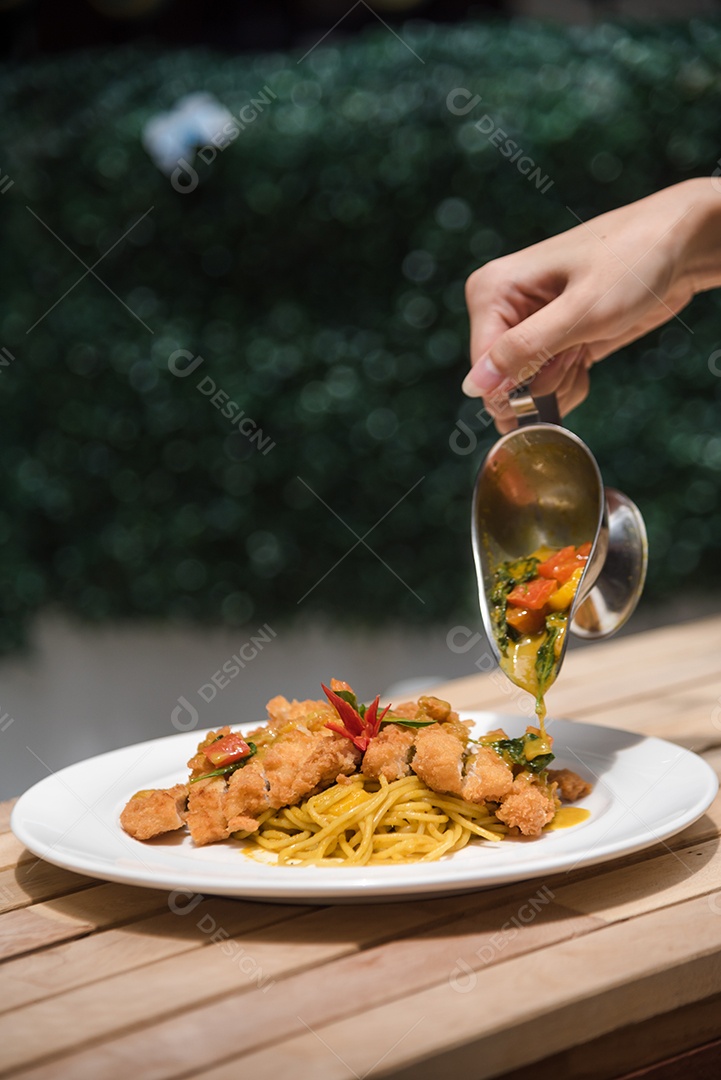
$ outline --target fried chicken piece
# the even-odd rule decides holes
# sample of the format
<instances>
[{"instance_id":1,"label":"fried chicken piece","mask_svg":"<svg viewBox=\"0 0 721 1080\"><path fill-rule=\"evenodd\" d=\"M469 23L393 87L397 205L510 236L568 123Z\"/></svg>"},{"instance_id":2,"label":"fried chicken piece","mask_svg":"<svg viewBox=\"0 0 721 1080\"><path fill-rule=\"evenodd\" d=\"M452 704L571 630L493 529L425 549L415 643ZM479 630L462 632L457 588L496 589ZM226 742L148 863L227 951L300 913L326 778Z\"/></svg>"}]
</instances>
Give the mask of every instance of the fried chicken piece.
<instances>
[{"instance_id":1,"label":"fried chicken piece","mask_svg":"<svg viewBox=\"0 0 721 1080\"><path fill-rule=\"evenodd\" d=\"M188 784L177 784L170 788L142 791L132 796L120 815L120 824L128 834L137 839L144 840L181 828L185 822L185 809L188 792Z\"/></svg>"},{"instance_id":2,"label":"fried chicken piece","mask_svg":"<svg viewBox=\"0 0 721 1080\"><path fill-rule=\"evenodd\" d=\"M482 803L488 800L497 801L510 793L513 785L514 779L512 770L499 754L490 747L481 746L468 762L461 790L463 798L472 803Z\"/></svg>"},{"instance_id":3,"label":"fried chicken piece","mask_svg":"<svg viewBox=\"0 0 721 1080\"><path fill-rule=\"evenodd\" d=\"M327 729L315 732L297 729L273 744L263 760L265 775L269 784L268 803L270 807L277 808L296 804L304 797L333 783L339 774L349 775L355 771L361 759L361 753L348 739Z\"/></svg>"},{"instance_id":4,"label":"fried chicken piece","mask_svg":"<svg viewBox=\"0 0 721 1080\"><path fill-rule=\"evenodd\" d=\"M345 681L337 679L333 677L330 681L330 689L337 693L340 691L345 691L351 694L354 694L353 688Z\"/></svg>"},{"instance_id":5,"label":"fried chicken piece","mask_svg":"<svg viewBox=\"0 0 721 1080\"><path fill-rule=\"evenodd\" d=\"M259 827L258 815L268 808L276 809L297 804L305 797L330 785L340 776L355 773L362 754L345 738L327 730L312 732L300 727L278 738L262 758L253 759L226 779L222 777L199 781L191 785L188 806L187 823L194 843L201 845L228 838L235 831L253 831Z\"/></svg>"},{"instance_id":6,"label":"fried chicken piece","mask_svg":"<svg viewBox=\"0 0 721 1080\"><path fill-rule=\"evenodd\" d=\"M500 820L510 827L516 827L525 836L539 836L545 825L551 821L556 813L557 803L553 796L553 787L549 791L543 786L532 781L527 775L522 774L514 780L510 793L503 798L496 815Z\"/></svg>"},{"instance_id":7,"label":"fried chicken piece","mask_svg":"<svg viewBox=\"0 0 721 1080\"><path fill-rule=\"evenodd\" d=\"M394 715L412 720L417 718L419 711L417 702L409 701L393 706L391 712Z\"/></svg>"},{"instance_id":8,"label":"fried chicken piece","mask_svg":"<svg viewBox=\"0 0 721 1080\"><path fill-rule=\"evenodd\" d=\"M262 761L254 757L243 767L237 770L230 776L225 797L224 811L228 819L228 827L230 832L242 830L253 832L259 827L258 815L269 808L269 787Z\"/></svg>"},{"instance_id":9,"label":"fried chicken piece","mask_svg":"<svg viewBox=\"0 0 721 1080\"><path fill-rule=\"evenodd\" d=\"M288 701L283 695L278 695L269 701L266 706L269 718L269 729L276 732L288 725L298 725L317 730L323 727L327 721L337 720L337 715L332 707L326 701L309 699L301 701L296 700Z\"/></svg>"},{"instance_id":10,"label":"fried chicken piece","mask_svg":"<svg viewBox=\"0 0 721 1080\"><path fill-rule=\"evenodd\" d=\"M577 773L565 768L558 770L548 770L547 775L549 782L556 782L559 794L565 801L575 801L588 795L592 790L592 785L585 781Z\"/></svg>"},{"instance_id":11,"label":"fried chicken piece","mask_svg":"<svg viewBox=\"0 0 721 1080\"><path fill-rule=\"evenodd\" d=\"M451 708L449 703L433 696L422 695L418 700L418 712L423 713L428 717L439 722L447 721L451 714Z\"/></svg>"},{"instance_id":12,"label":"fried chicken piece","mask_svg":"<svg viewBox=\"0 0 721 1080\"><path fill-rule=\"evenodd\" d=\"M372 779L384 778L389 782L411 775L411 758L417 731L412 729L391 723L383 725L378 735L371 740L362 762L362 773Z\"/></svg>"},{"instance_id":13,"label":"fried chicken piece","mask_svg":"<svg viewBox=\"0 0 721 1080\"><path fill-rule=\"evenodd\" d=\"M446 729L446 725L435 724L429 727L420 729L415 738L416 752L412 762L412 770L431 789L441 793L461 794L462 780L462 764L464 745L459 738Z\"/></svg>"},{"instance_id":14,"label":"fried chicken piece","mask_svg":"<svg viewBox=\"0 0 721 1080\"><path fill-rule=\"evenodd\" d=\"M198 846L227 838L230 834L224 803L227 786L224 777L214 777L191 784L188 802L187 824L193 840Z\"/></svg>"}]
</instances>

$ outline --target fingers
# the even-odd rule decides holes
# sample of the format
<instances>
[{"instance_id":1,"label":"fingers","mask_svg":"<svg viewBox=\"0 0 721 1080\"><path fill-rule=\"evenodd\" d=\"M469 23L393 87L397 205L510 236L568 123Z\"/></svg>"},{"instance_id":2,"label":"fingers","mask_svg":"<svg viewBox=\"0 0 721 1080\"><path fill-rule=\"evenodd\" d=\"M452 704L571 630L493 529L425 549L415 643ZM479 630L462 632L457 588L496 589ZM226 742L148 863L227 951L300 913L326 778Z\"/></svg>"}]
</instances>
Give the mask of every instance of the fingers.
<instances>
[{"instance_id":1,"label":"fingers","mask_svg":"<svg viewBox=\"0 0 721 1080\"><path fill-rule=\"evenodd\" d=\"M565 371L554 391L538 390L535 381L531 388L534 396L541 396L547 392L555 392L561 416L565 416L585 400L588 395L590 387L589 368L591 361L581 352ZM494 417L497 429L504 434L514 429L518 425L515 416L506 396L505 402L494 407L486 406Z\"/></svg>"},{"instance_id":2,"label":"fingers","mask_svg":"<svg viewBox=\"0 0 721 1080\"><path fill-rule=\"evenodd\" d=\"M506 388L532 381L547 364L550 370L545 380L554 390L561 372L554 367L561 355L583 343L583 334L576 322L575 304L570 303L570 297L565 293L505 332L494 342L489 351L474 364L464 381L462 389L468 396L485 398L493 391L506 384Z\"/></svg>"}]
</instances>

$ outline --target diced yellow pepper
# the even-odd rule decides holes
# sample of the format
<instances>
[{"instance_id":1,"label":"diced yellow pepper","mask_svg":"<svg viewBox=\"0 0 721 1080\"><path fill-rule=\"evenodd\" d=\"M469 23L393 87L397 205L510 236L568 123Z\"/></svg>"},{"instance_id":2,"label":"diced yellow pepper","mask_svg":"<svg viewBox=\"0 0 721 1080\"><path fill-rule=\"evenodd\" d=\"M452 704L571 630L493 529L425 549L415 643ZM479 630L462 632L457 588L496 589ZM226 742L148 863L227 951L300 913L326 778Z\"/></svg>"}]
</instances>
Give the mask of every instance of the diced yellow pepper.
<instances>
[{"instance_id":1,"label":"diced yellow pepper","mask_svg":"<svg viewBox=\"0 0 721 1080\"><path fill-rule=\"evenodd\" d=\"M568 610L571 604L578 587L581 577L583 573L584 567L580 567L574 571L569 580L550 596L548 603L549 608L554 611L560 612Z\"/></svg>"}]
</instances>

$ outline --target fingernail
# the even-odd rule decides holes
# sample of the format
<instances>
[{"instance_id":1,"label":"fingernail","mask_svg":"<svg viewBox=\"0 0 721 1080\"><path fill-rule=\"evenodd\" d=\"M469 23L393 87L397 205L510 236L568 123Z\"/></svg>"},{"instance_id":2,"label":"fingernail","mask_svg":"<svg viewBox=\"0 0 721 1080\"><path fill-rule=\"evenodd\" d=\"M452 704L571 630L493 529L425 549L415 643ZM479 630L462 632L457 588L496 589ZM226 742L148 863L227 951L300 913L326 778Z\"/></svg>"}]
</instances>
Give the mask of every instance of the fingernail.
<instances>
[{"instance_id":1,"label":"fingernail","mask_svg":"<svg viewBox=\"0 0 721 1080\"><path fill-rule=\"evenodd\" d=\"M496 388L502 381L503 377L489 356L487 355L473 365L462 384L462 390L468 397L480 397L486 392Z\"/></svg>"}]
</instances>

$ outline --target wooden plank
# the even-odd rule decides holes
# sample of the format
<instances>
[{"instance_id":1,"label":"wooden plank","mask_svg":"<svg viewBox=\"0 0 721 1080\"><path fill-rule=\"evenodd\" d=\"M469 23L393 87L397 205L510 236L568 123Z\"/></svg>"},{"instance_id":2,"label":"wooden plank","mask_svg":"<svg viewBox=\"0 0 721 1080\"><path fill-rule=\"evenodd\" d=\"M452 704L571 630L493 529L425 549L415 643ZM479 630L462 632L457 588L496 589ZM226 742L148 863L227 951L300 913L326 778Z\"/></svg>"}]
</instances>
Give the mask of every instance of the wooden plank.
<instances>
[{"instance_id":1,"label":"wooden plank","mask_svg":"<svg viewBox=\"0 0 721 1080\"><path fill-rule=\"evenodd\" d=\"M267 994L229 993L207 1005L183 1010L182 1014L78 1052L32 1072L35 1078L67 1076L77 1080L94 1080L100 1068L106 1075L123 1075L142 1061L143 1080L190 1074L224 1058L275 1042L280 1031L286 1037L307 1032L306 1024L316 1025L394 1000L437 982L447 982L452 972L458 984L463 985L469 974L517 955L545 947L589 931L600 925L600 921L565 910L549 901L542 887L516 901L463 915L407 940L394 941L279 980ZM508 927L502 941L496 942L500 926ZM534 915L530 922L520 922L527 917L526 908Z\"/></svg>"},{"instance_id":2,"label":"wooden plank","mask_svg":"<svg viewBox=\"0 0 721 1080\"><path fill-rule=\"evenodd\" d=\"M13 807L17 801L17 797L12 799L0 802L0 834L10 831L10 819Z\"/></svg>"},{"instance_id":3,"label":"wooden plank","mask_svg":"<svg viewBox=\"0 0 721 1080\"><path fill-rule=\"evenodd\" d=\"M10 1011L75 988L92 984L101 995L103 981L112 976L146 967L156 961L182 954L188 959L188 953L211 944L210 937L201 927L210 927L213 921L234 936L307 913L310 908L291 905L261 904L233 900L205 899L184 918L168 909L168 896L142 890L149 897L157 895L161 914L135 920L117 929L111 929L7 962L2 969L5 985L12 986L12 994L0 1002L0 1012ZM112 912L107 918L114 921L118 910L116 897L99 904L93 923L77 924L97 930L103 925L99 911ZM144 915L142 907L138 906L133 915Z\"/></svg>"},{"instance_id":4,"label":"wooden plank","mask_svg":"<svg viewBox=\"0 0 721 1080\"><path fill-rule=\"evenodd\" d=\"M714 704L721 691L721 680L715 681L707 688L671 692L658 699L633 700L583 711L583 720L603 726L634 730L642 734L665 738L698 752L721 744L721 728L715 727L711 721Z\"/></svg>"},{"instance_id":5,"label":"wooden plank","mask_svg":"<svg viewBox=\"0 0 721 1080\"><path fill-rule=\"evenodd\" d=\"M709 763L721 780L721 747L716 747L711 750L707 751L703 754L704 759ZM719 831L721 834L721 827Z\"/></svg>"},{"instance_id":6,"label":"wooden plank","mask_svg":"<svg viewBox=\"0 0 721 1080\"><path fill-rule=\"evenodd\" d=\"M167 894L161 891L111 884L103 884L32 906L11 911L0 917L0 959L6 959L59 942L89 934L100 927L118 925L127 920L145 916L152 912L167 909Z\"/></svg>"},{"instance_id":7,"label":"wooden plank","mask_svg":"<svg viewBox=\"0 0 721 1080\"><path fill-rule=\"evenodd\" d=\"M617 1080L625 1070L643 1068L668 1058L673 1053L687 1051L721 1037L721 996L717 995L703 1002L697 1002L650 1019L641 1023L628 1026L592 1041L566 1050L533 1065L533 1080L611 1080ZM502 1080L529 1080L528 1065L503 1074ZM721 1069L706 1076L687 1070L683 1077L695 1080L717 1080Z\"/></svg>"},{"instance_id":8,"label":"wooden plank","mask_svg":"<svg viewBox=\"0 0 721 1080\"><path fill-rule=\"evenodd\" d=\"M74 873L57 867L40 859L33 859L12 868L0 871L0 913L10 911L52 898L83 890L96 884L96 879Z\"/></svg>"},{"instance_id":9,"label":"wooden plank","mask_svg":"<svg viewBox=\"0 0 721 1080\"><path fill-rule=\"evenodd\" d=\"M548 908L537 907L532 926L510 922L514 916L528 917L528 893L518 902L449 921L436 930L324 966L320 975L317 968L275 986L266 1012L246 1004L239 1010L236 995L210 1005L183 1011L182 1016L118 1038L103 1047L103 1060L115 1070L143 1061L143 1077L163 1077L173 1064L180 1074L184 1068L202 1068L214 1057L242 1052L272 1038L280 1026L287 1035L301 1023L297 1017L298 1001L314 1003L305 1020L312 1025L326 1022L336 1015L370 1007L374 1000L392 999L448 977L450 942L457 967L456 980L463 986L469 972L598 927L598 919L580 919L567 907L571 904L607 919L621 919L678 901L701 887L699 877L690 874L674 855L664 855L640 866L604 874L575 887L555 888L553 882L539 887L533 896L555 896ZM75 1055L66 1064L68 1075L92 1077L99 1061L96 1049ZM703 867L704 892L718 889L718 856ZM682 851L683 859L714 856L715 842L700 850ZM673 886L668 882L669 872L677 876ZM346 993L348 985L354 987L351 999Z\"/></svg>"},{"instance_id":10,"label":"wooden plank","mask_svg":"<svg viewBox=\"0 0 721 1080\"><path fill-rule=\"evenodd\" d=\"M686 1053L631 1074L627 1073L619 1080L688 1080L689 1075L698 1080L717 1080L721 1072L721 1040L716 1040L713 1044L695 1049Z\"/></svg>"},{"instance_id":11,"label":"wooden plank","mask_svg":"<svg viewBox=\"0 0 721 1080\"><path fill-rule=\"evenodd\" d=\"M12 868L20 862L35 858L33 854L27 850L23 844L10 832L0 834L0 870Z\"/></svg>"},{"instance_id":12,"label":"wooden plank","mask_svg":"<svg viewBox=\"0 0 721 1080\"><path fill-rule=\"evenodd\" d=\"M294 971L299 971L357 951L359 947L392 938L425 923L442 919L454 906L451 898L404 905L340 906L305 914L289 923L246 935L241 942L221 940L217 949L199 949L193 961L192 978L188 978L188 965L183 955L159 961L145 968L145 980L132 971L104 980L101 996L92 984L0 1017L0 1047L8 1058L7 1066L20 1067L51 1053L59 1053L75 1046L78 1031L69 1019L82 1014L84 1039L104 1037L126 1027L165 1017L209 999L214 1000L244 987L251 989ZM32 1031L43 1030L42 1043L32 1037Z\"/></svg>"},{"instance_id":13,"label":"wooden plank","mask_svg":"<svg viewBox=\"0 0 721 1080\"><path fill-rule=\"evenodd\" d=\"M677 691L682 688L694 691L704 679L713 687L718 681L718 656L721 651L721 619L716 617L680 627L674 626L627 636L620 639L570 651L566 657L560 679L549 691L548 704L551 715L583 716L587 710L595 710L628 700L652 697L659 701L668 690ZM526 716L529 696L514 689L500 671L496 670L479 678L478 673L434 687L431 692L449 701L459 710L490 709ZM484 656L483 647L469 652L469 669ZM481 671L487 670L490 661L483 659Z\"/></svg>"},{"instance_id":14,"label":"wooden plank","mask_svg":"<svg viewBox=\"0 0 721 1080\"><path fill-rule=\"evenodd\" d=\"M607 922L632 918L692 898L714 893L719 893L719 910L721 914L721 849L716 838L704 844L683 848L638 864L610 871L589 881L582 881L572 885L551 887L557 902L576 911L592 915Z\"/></svg>"},{"instance_id":15,"label":"wooden plank","mask_svg":"<svg viewBox=\"0 0 721 1080\"><path fill-rule=\"evenodd\" d=\"M349 1072L358 1076L392 1076L400 1080L437 1080L438 1075L452 1075L459 1080L484 1080L568 1047L721 991L721 920L704 897L646 915L644 919L619 922L582 937L508 961L477 974L465 993L455 993L448 982L401 999L390 1009L383 1007L357 1012L352 1018L327 1024L209 1070L194 1073L203 1080L236 1080L241 1071L257 1080L277 1080L277 1076L313 1076L314 1080L347 1080ZM299 1002L298 1014L304 1018L305 1003Z\"/></svg>"}]
</instances>

